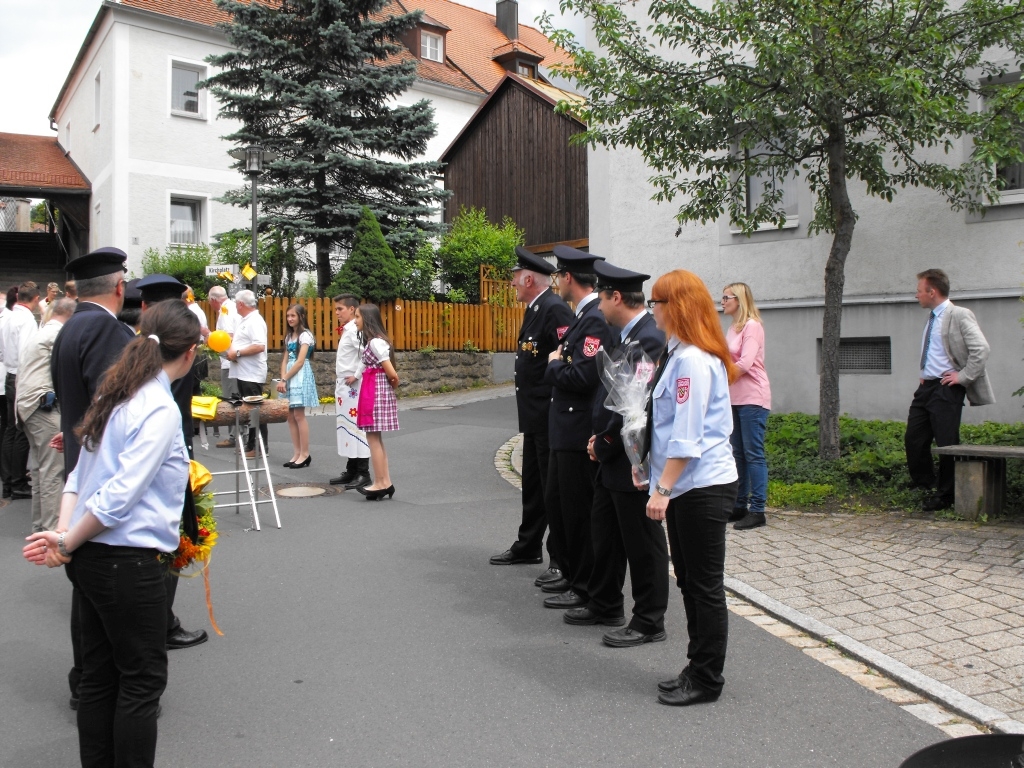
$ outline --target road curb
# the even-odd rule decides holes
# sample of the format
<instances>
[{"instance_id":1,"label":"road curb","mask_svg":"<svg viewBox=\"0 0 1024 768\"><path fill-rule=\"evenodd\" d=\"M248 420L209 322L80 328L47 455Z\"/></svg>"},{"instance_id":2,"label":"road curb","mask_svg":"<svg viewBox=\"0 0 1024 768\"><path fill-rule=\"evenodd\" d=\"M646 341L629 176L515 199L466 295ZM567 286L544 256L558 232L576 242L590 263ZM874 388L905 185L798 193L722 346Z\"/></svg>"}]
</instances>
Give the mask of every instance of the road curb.
<instances>
[{"instance_id":1,"label":"road curb","mask_svg":"<svg viewBox=\"0 0 1024 768\"><path fill-rule=\"evenodd\" d=\"M980 702L940 682L918 672L906 665L844 634L824 623L790 607L737 579L726 576L725 588L771 615L801 630L807 634L834 645L843 652L876 669L899 683L904 687L935 701L950 710L982 724L995 732L1024 735L1024 724L1011 718L1003 712Z\"/></svg>"}]
</instances>

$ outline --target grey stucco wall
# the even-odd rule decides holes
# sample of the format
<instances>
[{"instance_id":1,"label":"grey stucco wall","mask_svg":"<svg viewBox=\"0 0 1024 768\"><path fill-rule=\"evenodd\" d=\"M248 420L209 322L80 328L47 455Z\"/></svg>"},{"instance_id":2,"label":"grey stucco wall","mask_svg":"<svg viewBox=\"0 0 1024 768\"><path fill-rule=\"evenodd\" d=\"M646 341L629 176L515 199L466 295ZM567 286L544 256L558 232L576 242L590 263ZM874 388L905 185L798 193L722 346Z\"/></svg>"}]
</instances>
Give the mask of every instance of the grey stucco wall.
<instances>
[{"instance_id":1,"label":"grey stucco wall","mask_svg":"<svg viewBox=\"0 0 1024 768\"><path fill-rule=\"evenodd\" d=\"M903 302L847 306L843 310L842 337L890 337L892 346L892 372L888 374L841 374L840 379L841 412L860 418L905 419L912 396L918 382L918 364L927 314L916 303ZM766 365L771 385L774 412L817 412L819 387L817 341L821 336L822 309L818 307L762 309L766 338ZM984 421L1017 422L1024 420L1024 398L1012 397L1011 393L1024 384L1024 343L1020 318L1024 305L1014 298L955 301L974 312L991 347L987 370L995 390L997 404L964 408L963 423L979 423Z\"/></svg>"}]
</instances>

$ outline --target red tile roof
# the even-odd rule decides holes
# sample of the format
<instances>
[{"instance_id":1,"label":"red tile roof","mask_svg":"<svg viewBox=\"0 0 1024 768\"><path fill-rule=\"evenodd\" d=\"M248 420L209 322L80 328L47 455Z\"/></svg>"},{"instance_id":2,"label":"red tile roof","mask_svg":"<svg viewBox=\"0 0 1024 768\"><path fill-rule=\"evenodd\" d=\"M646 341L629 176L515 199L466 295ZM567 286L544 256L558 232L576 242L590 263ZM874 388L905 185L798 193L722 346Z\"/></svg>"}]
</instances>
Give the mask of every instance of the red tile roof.
<instances>
[{"instance_id":1,"label":"red tile roof","mask_svg":"<svg viewBox=\"0 0 1024 768\"><path fill-rule=\"evenodd\" d=\"M64 154L55 137L0 133L0 191L7 189L52 189L89 191L91 186L74 165Z\"/></svg>"},{"instance_id":2,"label":"red tile roof","mask_svg":"<svg viewBox=\"0 0 1024 768\"><path fill-rule=\"evenodd\" d=\"M500 82L506 71L502 65L494 61L495 49L506 45L510 42L496 26L494 15L447 0L392 0L399 13L403 7L406 11L420 10L433 22L439 22L451 29L446 35L445 64L421 60L417 73L422 79L477 92L489 92ZM228 15L217 9L212 0L116 0L120 5L209 25L230 20ZM543 65L568 62L568 55L556 47L537 29L520 23L518 40L524 49L543 57Z\"/></svg>"}]
</instances>

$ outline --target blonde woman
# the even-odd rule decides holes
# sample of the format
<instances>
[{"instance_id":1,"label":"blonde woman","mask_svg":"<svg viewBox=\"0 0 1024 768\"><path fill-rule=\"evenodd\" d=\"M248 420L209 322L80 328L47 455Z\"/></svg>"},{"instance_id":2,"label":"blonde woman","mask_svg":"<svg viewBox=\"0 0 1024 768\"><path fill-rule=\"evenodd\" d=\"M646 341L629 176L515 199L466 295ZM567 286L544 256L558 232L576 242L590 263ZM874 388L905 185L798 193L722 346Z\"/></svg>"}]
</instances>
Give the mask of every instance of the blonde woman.
<instances>
[{"instance_id":1,"label":"blonde woman","mask_svg":"<svg viewBox=\"0 0 1024 768\"><path fill-rule=\"evenodd\" d=\"M729 386L734 425L731 441L739 478L739 488L735 507L730 520L738 531L764 526L768 478L764 441L767 419L772 405L769 382L764 365L764 329L751 290L745 283L734 283L726 286L721 299L723 310L732 320L726 338L732 360L741 373L740 377Z\"/></svg>"}]
</instances>

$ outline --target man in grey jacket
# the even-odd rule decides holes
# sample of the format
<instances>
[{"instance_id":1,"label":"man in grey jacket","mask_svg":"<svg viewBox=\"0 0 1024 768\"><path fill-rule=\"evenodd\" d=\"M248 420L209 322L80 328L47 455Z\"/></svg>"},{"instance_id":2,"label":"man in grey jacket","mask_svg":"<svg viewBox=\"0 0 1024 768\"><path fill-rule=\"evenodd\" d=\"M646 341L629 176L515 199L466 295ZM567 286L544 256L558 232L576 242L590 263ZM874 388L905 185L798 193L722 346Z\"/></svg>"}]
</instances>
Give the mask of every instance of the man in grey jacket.
<instances>
[{"instance_id":1,"label":"man in grey jacket","mask_svg":"<svg viewBox=\"0 0 1024 768\"><path fill-rule=\"evenodd\" d=\"M973 313L965 308L954 306L948 298L950 285L948 276L941 269L928 269L918 274L916 298L922 307L930 310L922 341L920 364L920 381L909 410L905 441L908 469L915 486L935 489L935 494L924 502L926 512L952 507L954 500L954 462L951 456L940 456L938 476L936 480L931 452L932 441L941 446L960 444L959 429L965 396L972 406L995 403L993 391L985 371L990 349Z\"/></svg>"}]
</instances>

